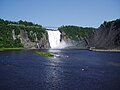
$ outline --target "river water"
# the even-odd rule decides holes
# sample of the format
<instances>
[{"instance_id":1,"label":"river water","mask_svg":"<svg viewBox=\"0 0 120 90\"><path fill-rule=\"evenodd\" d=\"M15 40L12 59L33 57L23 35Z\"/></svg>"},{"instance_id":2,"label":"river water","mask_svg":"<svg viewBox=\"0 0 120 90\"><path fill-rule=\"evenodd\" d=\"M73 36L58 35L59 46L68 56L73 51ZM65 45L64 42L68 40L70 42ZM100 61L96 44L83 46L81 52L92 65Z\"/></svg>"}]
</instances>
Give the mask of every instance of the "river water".
<instances>
[{"instance_id":1,"label":"river water","mask_svg":"<svg viewBox=\"0 0 120 90\"><path fill-rule=\"evenodd\" d=\"M34 53L36 50L31 50L11 51L1 51L0 54L0 90L120 90L120 53L102 52L96 52L85 50L78 50L72 49L68 50L62 49L64 50L42 50L42 51L49 52L55 54L55 58L51 58L51 59L43 57ZM39 50L36 51L41 51L41 50Z\"/></svg>"}]
</instances>

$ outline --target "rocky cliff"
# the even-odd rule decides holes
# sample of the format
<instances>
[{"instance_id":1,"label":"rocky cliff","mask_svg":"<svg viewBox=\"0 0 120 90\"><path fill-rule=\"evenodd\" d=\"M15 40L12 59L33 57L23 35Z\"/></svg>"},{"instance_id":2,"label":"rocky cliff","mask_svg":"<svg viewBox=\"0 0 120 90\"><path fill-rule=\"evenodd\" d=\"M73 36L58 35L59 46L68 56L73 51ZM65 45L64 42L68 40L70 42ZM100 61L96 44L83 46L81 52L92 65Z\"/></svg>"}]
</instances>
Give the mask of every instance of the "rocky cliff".
<instances>
[{"instance_id":1,"label":"rocky cliff","mask_svg":"<svg viewBox=\"0 0 120 90\"><path fill-rule=\"evenodd\" d=\"M72 39L69 37L68 37L67 33L63 32L61 32L61 42L62 40L67 43L69 49L70 48L79 48L77 47L82 48L86 48L87 46L87 44L84 38L79 38L76 40Z\"/></svg>"},{"instance_id":2,"label":"rocky cliff","mask_svg":"<svg viewBox=\"0 0 120 90\"><path fill-rule=\"evenodd\" d=\"M37 33L37 32L32 33L33 37L34 35L34 40L31 39L29 35L29 32L22 30L21 29L19 35L17 35L18 39L19 37L21 42L24 46L24 48L40 48L44 49L45 48L49 48L50 47L49 43L48 38L45 34L42 34L42 37L39 39L38 40Z\"/></svg>"},{"instance_id":3,"label":"rocky cliff","mask_svg":"<svg viewBox=\"0 0 120 90\"><path fill-rule=\"evenodd\" d=\"M96 48L109 49L120 49L120 19L118 19L113 21L107 22L105 21L104 23L100 25L100 26L88 39L88 46Z\"/></svg>"}]
</instances>

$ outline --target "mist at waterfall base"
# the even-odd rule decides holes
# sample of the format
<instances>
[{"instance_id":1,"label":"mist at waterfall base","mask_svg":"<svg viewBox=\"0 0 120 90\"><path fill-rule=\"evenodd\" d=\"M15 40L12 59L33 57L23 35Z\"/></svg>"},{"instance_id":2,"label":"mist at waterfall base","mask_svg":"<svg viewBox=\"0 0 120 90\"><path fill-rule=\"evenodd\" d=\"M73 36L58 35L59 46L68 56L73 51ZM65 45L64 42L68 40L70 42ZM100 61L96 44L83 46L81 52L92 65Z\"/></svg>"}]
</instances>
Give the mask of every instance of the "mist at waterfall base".
<instances>
[{"instance_id":1,"label":"mist at waterfall base","mask_svg":"<svg viewBox=\"0 0 120 90\"><path fill-rule=\"evenodd\" d=\"M47 30L48 34L49 41L51 49L62 49L67 47L71 45L69 44L68 44L63 40L61 40L61 34L59 30Z\"/></svg>"}]
</instances>

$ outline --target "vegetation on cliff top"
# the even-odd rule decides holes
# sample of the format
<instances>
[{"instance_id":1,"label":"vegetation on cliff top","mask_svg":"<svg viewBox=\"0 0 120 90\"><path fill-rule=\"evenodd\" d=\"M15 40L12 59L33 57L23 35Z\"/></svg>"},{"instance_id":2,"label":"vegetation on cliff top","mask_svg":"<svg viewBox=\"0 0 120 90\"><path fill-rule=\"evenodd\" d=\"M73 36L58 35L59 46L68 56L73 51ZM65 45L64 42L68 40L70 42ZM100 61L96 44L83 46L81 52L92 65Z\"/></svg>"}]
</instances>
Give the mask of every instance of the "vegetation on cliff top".
<instances>
[{"instance_id":1,"label":"vegetation on cliff top","mask_svg":"<svg viewBox=\"0 0 120 90\"><path fill-rule=\"evenodd\" d=\"M84 27L72 26L63 26L57 29L61 30L59 31L63 33L64 32L68 38L72 39L73 40L78 40L79 38L83 38L87 37L97 29L89 27L82 28Z\"/></svg>"}]
</instances>

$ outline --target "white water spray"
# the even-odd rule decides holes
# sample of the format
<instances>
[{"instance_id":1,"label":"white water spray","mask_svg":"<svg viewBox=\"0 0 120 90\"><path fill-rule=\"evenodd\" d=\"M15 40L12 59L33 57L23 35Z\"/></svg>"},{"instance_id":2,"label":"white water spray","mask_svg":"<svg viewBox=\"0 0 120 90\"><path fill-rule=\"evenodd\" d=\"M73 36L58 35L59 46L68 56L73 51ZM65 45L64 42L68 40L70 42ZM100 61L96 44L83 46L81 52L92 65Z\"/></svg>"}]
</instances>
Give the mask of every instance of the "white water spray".
<instances>
[{"instance_id":1,"label":"white water spray","mask_svg":"<svg viewBox=\"0 0 120 90\"><path fill-rule=\"evenodd\" d=\"M47 30L48 34L48 35L50 46L52 49L60 49L66 47L66 43L64 41L60 42L60 37L61 39L60 35L61 35L60 31L56 30L57 31Z\"/></svg>"}]
</instances>

